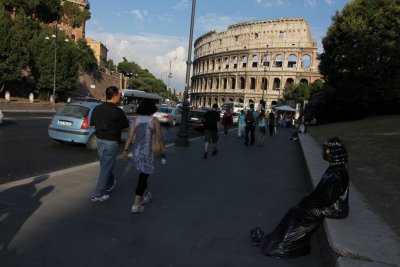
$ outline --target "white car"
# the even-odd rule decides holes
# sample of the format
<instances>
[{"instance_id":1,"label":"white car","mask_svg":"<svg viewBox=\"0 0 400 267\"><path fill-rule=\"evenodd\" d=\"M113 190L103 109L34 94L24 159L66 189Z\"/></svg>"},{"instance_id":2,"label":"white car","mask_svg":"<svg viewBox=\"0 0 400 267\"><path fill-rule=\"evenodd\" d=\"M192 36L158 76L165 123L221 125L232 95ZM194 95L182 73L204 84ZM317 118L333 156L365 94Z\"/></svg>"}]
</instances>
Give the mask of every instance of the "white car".
<instances>
[{"instance_id":1,"label":"white car","mask_svg":"<svg viewBox=\"0 0 400 267\"><path fill-rule=\"evenodd\" d=\"M168 124L172 126L176 126L177 124L181 123L181 111L179 108L175 108L171 107L159 106L161 107L158 107L157 111L153 116L157 118L160 122L160 123L164 123Z\"/></svg>"},{"instance_id":2,"label":"white car","mask_svg":"<svg viewBox=\"0 0 400 267\"><path fill-rule=\"evenodd\" d=\"M3 114L1 110L0 111L0 124L4 123L3 122L4 115Z\"/></svg>"}]
</instances>

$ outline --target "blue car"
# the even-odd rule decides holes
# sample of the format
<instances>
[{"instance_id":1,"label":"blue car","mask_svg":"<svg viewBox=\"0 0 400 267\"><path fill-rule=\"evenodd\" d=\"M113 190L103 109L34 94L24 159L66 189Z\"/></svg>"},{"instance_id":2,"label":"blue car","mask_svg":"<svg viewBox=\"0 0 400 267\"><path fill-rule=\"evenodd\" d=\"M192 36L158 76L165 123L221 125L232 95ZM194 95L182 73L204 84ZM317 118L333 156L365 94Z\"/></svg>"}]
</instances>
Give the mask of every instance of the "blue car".
<instances>
[{"instance_id":1,"label":"blue car","mask_svg":"<svg viewBox=\"0 0 400 267\"><path fill-rule=\"evenodd\" d=\"M48 129L48 134L51 139L58 142L85 144L88 150L94 150L97 148L95 132L94 128L90 127L90 118L95 107L102 103L100 102L80 102L78 103L69 103L60 108L53 117Z\"/></svg>"}]
</instances>

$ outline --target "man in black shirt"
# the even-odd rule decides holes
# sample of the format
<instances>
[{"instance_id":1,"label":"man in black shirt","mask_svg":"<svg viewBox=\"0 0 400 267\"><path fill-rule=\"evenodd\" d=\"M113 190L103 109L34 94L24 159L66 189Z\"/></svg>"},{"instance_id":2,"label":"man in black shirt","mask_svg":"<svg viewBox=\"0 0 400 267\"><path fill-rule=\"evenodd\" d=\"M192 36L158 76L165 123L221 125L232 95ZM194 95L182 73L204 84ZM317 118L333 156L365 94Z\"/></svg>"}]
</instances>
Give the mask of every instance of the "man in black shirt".
<instances>
[{"instance_id":1,"label":"man in black shirt","mask_svg":"<svg viewBox=\"0 0 400 267\"><path fill-rule=\"evenodd\" d=\"M220 114L218 111L218 106L217 104L213 104L213 109L207 111L204 116L204 130L205 128L204 137L204 154L203 158L206 159L208 154L208 145L210 141L213 145L213 150L212 155L215 156L218 152L217 148L218 136L218 121L220 121Z\"/></svg>"},{"instance_id":2,"label":"man in black shirt","mask_svg":"<svg viewBox=\"0 0 400 267\"><path fill-rule=\"evenodd\" d=\"M128 129L129 125L128 121L122 109L118 108L116 105L120 100L120 94L118 88L114 86L111 86L106 89L106 101L94 109L90 121L91 126L95 128L95 132L97 139L97 149L100 160L100 173L96 187L92 194L92 202L106 201L109 197L108 193L114 188L116 181L112 173L113 167L115 164L119 149L119 144L121 140L121 131Z\"/></svg>"}]
</instances>

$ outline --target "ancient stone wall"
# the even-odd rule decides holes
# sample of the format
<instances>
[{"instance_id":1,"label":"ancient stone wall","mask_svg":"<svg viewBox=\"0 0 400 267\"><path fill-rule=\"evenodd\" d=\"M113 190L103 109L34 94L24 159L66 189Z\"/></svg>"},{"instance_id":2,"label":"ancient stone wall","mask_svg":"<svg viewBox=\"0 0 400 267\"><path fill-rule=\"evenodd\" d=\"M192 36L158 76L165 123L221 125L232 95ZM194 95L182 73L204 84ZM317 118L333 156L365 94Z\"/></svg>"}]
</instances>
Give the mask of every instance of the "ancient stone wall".
<instances>
[{"instance_id":1,"label":"ancient stone wall","mask_svg":"<svg viewBox=\"0 0 400 267\"><path fill-rule=\"evenodd\" d=\"M281 98L285 87L290 84L311 83L322 78L318 71L317 53L317 45L313 42L308 24L303 18L282 18L278 19L236 24L228 27L227 31L223 32L211 31L198 38L194 43L195 57L193 64L193 72L190 97L193 106L210 106L216 102L220 105L226 101L235 101L247 104L251 102L258 104L262 99L267 102L267 108Z\"/></svg>"}]
</instances>

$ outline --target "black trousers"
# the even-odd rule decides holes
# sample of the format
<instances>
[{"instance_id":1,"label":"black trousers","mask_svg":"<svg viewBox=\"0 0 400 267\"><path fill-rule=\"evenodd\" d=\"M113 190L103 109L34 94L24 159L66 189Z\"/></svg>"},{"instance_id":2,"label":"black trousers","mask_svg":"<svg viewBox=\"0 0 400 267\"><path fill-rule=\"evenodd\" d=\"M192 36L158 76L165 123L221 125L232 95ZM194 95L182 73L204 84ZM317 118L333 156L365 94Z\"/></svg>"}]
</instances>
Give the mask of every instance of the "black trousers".
<instances>
[{"instance_id":1,"label":"black trousers","mask_svg":"<svg viewBox=\"0 0 400 267\"><path fill-rule=\"evenodd\" d=\"M145 189L146 191L147 186L147 182L149 175L150 174L140 173L139 172L139 176L137 185L135 194L139 196L143 196Z\"/></svg>"},{"instance_id":2,"label":"black trousers","mask_svg":"<svg viewBox=\"0 0 400 267\"><path fill-rule=\"evenodd\" d=\"M249 132L250 134L250 145L254 145L255 139L254 134L255 136L255 126L253 125L246 125L245 130L245 144L248 145L249 143Z\"/></svg>"}]
</instances>

